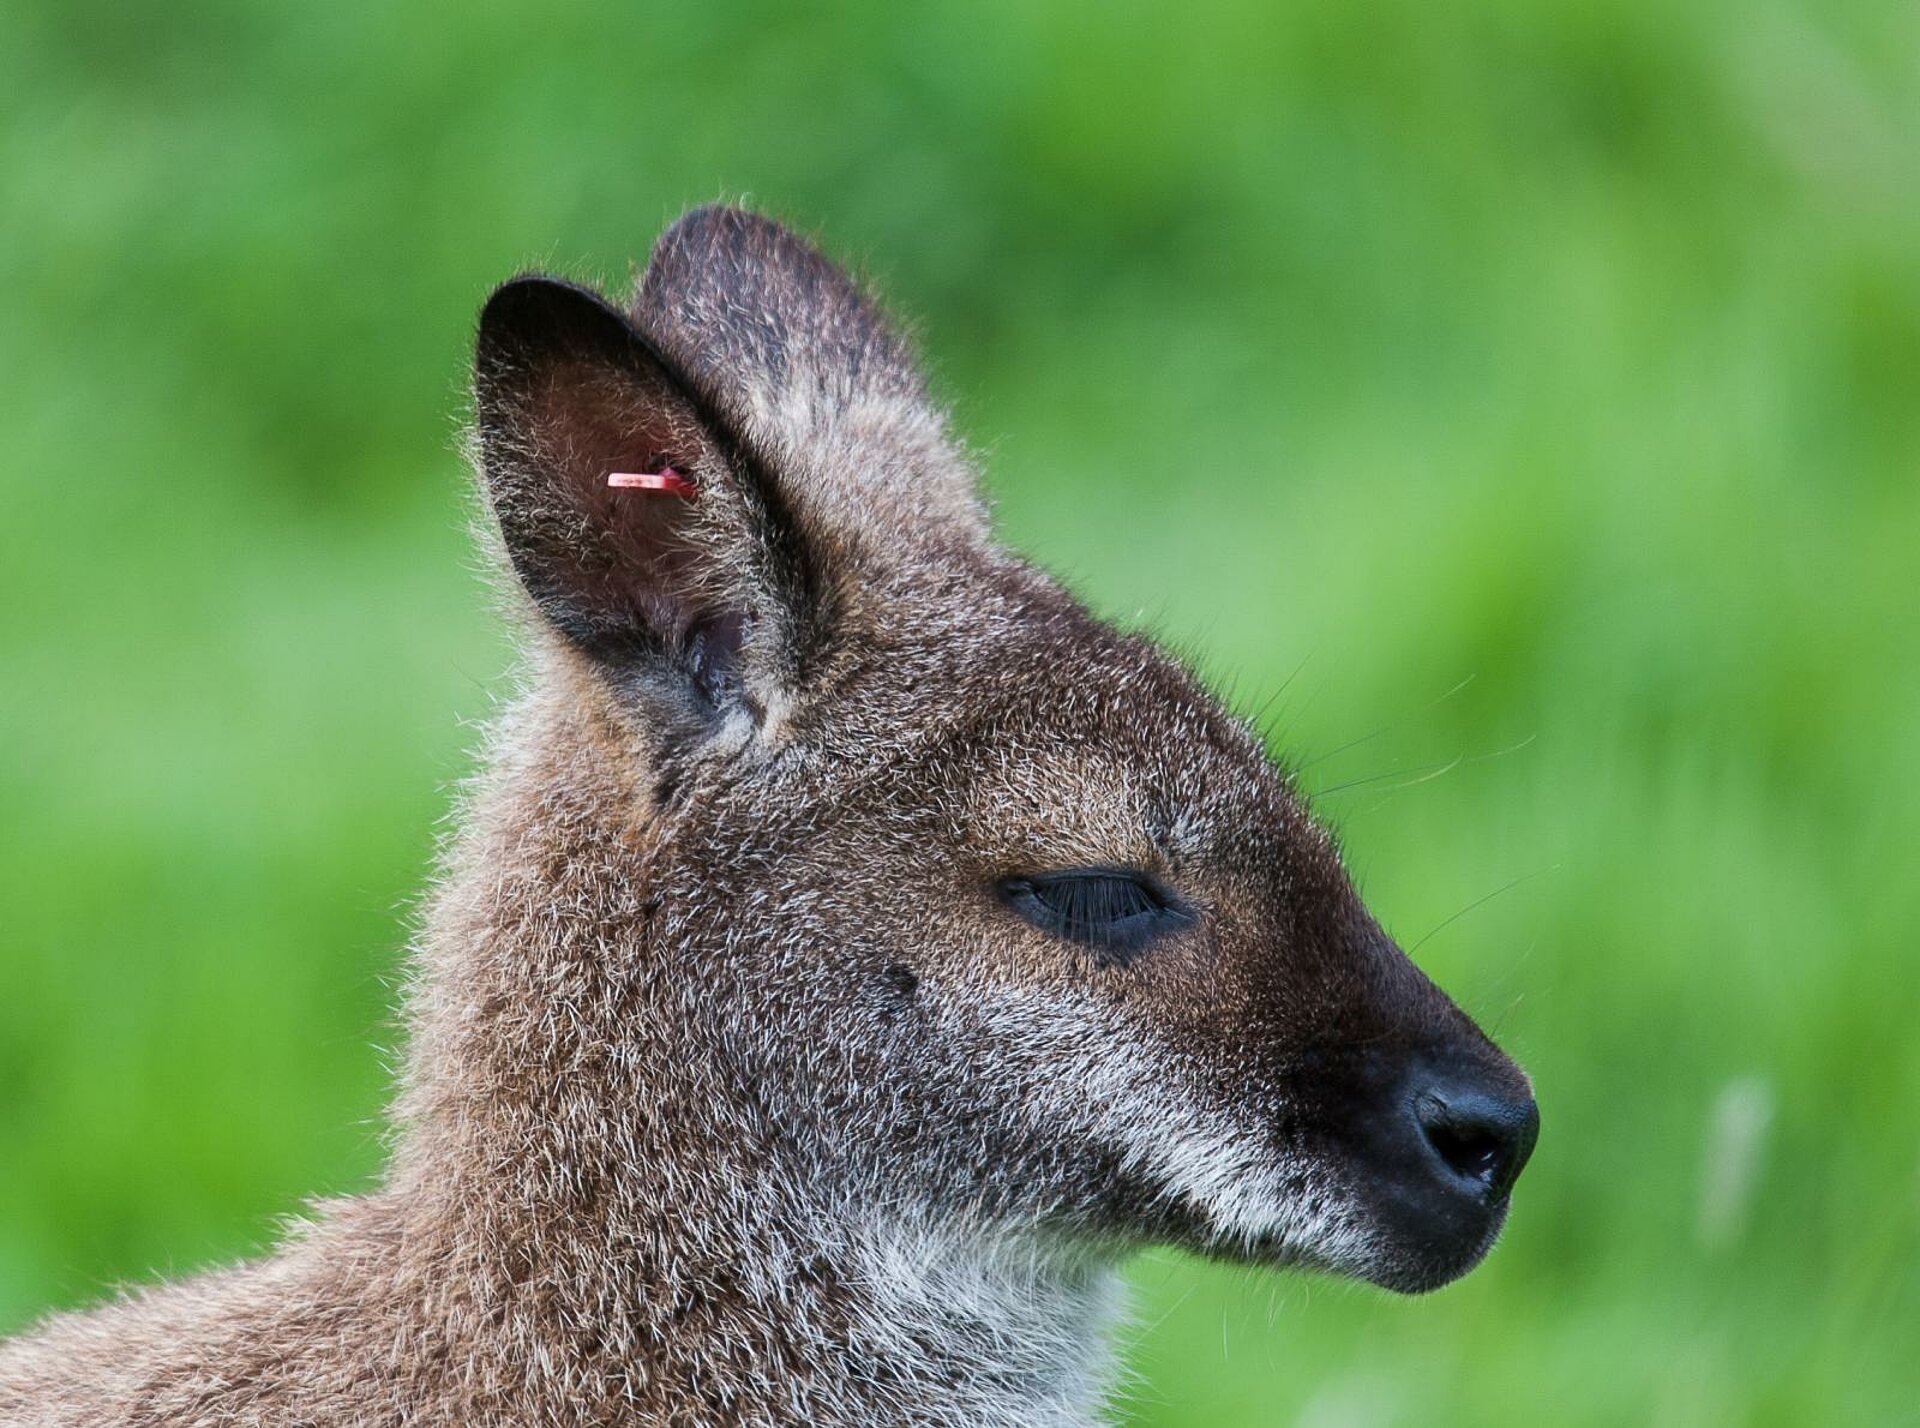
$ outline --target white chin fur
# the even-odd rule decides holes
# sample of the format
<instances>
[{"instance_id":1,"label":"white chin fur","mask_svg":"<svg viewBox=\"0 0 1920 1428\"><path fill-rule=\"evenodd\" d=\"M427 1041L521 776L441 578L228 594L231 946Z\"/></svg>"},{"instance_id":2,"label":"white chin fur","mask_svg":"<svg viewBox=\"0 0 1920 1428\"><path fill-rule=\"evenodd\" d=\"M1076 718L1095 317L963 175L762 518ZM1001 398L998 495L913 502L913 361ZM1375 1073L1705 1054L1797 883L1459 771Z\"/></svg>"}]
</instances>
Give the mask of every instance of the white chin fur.
<instances>
[{"instance_id":1,"label":"white chin fur","mask_svg":"<svg viewBox=\"0 0 1920 1428\"><path fill-rule=\"evenodd\" d=\"M1325 1167L1315 1162L1284 1163L1260 1128L1238 1125L1230 1109L1214 1105L1185 1083L1180 1057L1150 1034L1119 1019L1110 1007L1069 995L995 986L975 1005L993 1031L1014 1044L1010 1063L1048 1069L1024 1087L1035 1113L1050 1130L1078 1123L1095 1142L1120 1148L1128 1171L1145 1183L1164 1187L1168 1198L1201 1215L1221 1251L1287 1259L1340 1272L1363 1273L1377 1255L1369 1218Z\"/></svg>"}]
</instances>

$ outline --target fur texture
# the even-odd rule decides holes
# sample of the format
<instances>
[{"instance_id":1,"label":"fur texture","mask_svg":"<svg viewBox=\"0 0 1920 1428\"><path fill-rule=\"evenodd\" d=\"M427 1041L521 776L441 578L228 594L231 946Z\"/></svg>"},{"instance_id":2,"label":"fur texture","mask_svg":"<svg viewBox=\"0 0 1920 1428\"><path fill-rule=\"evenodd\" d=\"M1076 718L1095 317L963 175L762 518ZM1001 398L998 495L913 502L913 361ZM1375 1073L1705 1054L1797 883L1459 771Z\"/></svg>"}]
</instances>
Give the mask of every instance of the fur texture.
<instances>
[{"instance_id":1,"label":"fur texture","mask_svg":"<svg viewBox=\"0 0 1920 1428\"><path fill-rule=\"evenodd\" d=\"M690 214L663 237L630 308L548 279L517 279L483 312L476 360L477 464L505 551L532 606L529 683L500 726L415 948L391 1169L374 1192L317 1209L271 1258L58 1317L0 1351L0 1423L48 1425L1088 1424L1099 1415L1120 1260L1151 1241L1265 1263L1316 1266L1417 1290L1464 1272L1493 1240L1524 1145L1476 1191L1445 1179L1458 1155L1408 1118L1424 1076L1445 1075L1520 1106L1525 1080L1366 917L1326 837L1253 737L1156 647L1100 625L1048 579L993 543L966 457L949 440L905 342L854 284L806 244L764 218L716 208ZM994 890L1002 878L1072 868L1119 869L1172 890L1194 917L1122 968L1015 916ZM692 477L694 500L606 490L605 473L668 465Z\"/></svg>"}]
</instances>

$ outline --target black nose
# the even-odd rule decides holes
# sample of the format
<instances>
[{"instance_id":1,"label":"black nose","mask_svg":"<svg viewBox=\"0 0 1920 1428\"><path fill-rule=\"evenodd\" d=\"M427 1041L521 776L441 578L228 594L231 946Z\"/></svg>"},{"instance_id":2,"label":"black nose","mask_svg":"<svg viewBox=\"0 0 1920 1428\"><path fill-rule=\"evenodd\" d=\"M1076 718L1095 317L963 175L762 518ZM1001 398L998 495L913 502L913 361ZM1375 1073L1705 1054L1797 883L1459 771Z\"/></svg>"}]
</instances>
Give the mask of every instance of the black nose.
<instances>
[{"instance_id":1,"label":"black nose","mask_svg":"<svg viewBox=\"0 0 1920 1428\"><path fill-rule=\"evenodd\" d=\"M1410 1110L1422 1138L1435 1156L1435 1171L1464 1191L1489 1199L1503 1197L1523 1170L1538 1137L1539 1111L1531 1096L1492 1086L1470 1072L1457 1071L1430 1076L1414 1089Z\"/></svg>"}]
</instances>

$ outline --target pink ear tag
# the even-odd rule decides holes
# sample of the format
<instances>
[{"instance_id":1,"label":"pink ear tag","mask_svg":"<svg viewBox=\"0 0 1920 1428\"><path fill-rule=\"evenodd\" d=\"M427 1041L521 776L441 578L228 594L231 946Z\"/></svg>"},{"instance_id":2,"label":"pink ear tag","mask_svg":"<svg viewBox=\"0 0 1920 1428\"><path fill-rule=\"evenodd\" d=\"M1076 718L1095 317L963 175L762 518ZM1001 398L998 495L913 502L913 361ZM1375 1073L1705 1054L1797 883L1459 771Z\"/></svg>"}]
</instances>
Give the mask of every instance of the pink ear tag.
<instances>
[{"instance_id":1,"label":"pink ear tag","mask_svg":"<svg viewBox=\"0 0 1920 1428\"><path fill-rule=\"evenodd\" d=\"M632 489L667 494L691 500L698 490L692 482L669 466L656 473L609 472L606 478L606 486L611 489Z\"/></svg>"}]
</instances>

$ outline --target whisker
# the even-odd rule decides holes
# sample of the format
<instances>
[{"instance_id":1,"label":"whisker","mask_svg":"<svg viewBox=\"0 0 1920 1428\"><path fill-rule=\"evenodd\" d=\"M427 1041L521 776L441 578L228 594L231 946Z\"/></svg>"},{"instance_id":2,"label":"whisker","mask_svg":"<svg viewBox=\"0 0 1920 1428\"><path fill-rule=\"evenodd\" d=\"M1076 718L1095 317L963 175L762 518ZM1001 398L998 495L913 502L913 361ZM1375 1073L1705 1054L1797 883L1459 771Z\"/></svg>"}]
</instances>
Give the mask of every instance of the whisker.
<instances>
[{"instance_id":1,"label":"whisker","mask_svg":"<svg viewBox=\"0 0 1920 1428\"><path fill-rule=\"evenodd\" d=\"M1466 757L1463 762L1471 764L1483 763L1521 751L1537 741L1537 734L1530 734L1514 744L1486 753Z\"/></svg>"},{"instance_id":2,"label":"whisker","mask_svg":"<svg viewBox=\"0 0 1920 1428\"><path fill-rule=\"evenodd\" d=\"M1424 766L1412 770L1392 769L1376 774L1350 780L1314 792L1310 797L1317 799L1361 787L1376 784L1388 779L1405 776L1406 781L1393 786L1395 791L1437 778L1461 765L1463 758L1457 756L1442 763Z\"/></svg>"},{"instance_id":3,"label":"whisker","mask_svg":"<svg viewBox=\"0 0 1920 1428\"><path fill-rule=\"evenodd\" d=\"M1464 916L1509 891L1544 874L1558 870L1561 864L1555 863L1518 877L1472 902L1436 926L1405 951L1409 956L1443 930Z\"/></svg>"},{"instance_id":4,"label":"whisker","mask_svg":"<svg viewBox=\"0 0 1920 1428\"><path fill-rule=\"evenodd\" d=\"M1483 754L1457 756L1446 764L1430 766L1402 784L1394 785L1386 790L1386 797L1365 809L1362 816L1378 810L1397 792L1437 777L1458 767L1486 762L1520 751L1536 741L1537 735L1529 735L1515 744ZM1361 782L1374 781L1389 775L1376 775L1373 780L1364 780L1334 787L1325 792L1334 792Z\"/></svg>"},{"instance_id":5,"label":"whisker","mask_svg":"<svg viewBox=\"0 0 1920 1428\"><path fill-rule=\"evenodd\" d=\"M1250 727L1260 729L1267 715L1273 707L1288 691L1313 657L1311 650L1294 667L1291 671L1248 717L1247 722Z\"/></svg>"},{"instance_id":6,"label":"whisker","mask_svg":"<svg viewBox=\"0 0 1920 1428\"><path fill-rule=\"evenodd\" d=\"M1413 715L1401 715L1368 734L1352 740L1333 749L1314 756L1299 766L1301 771L1370 742L1403 725ZM1449 689L1414 712L1419 714L1429 712L1461 692L1476 679L1478 675L1470 674Z\"/></svg>"}]
</instances>

